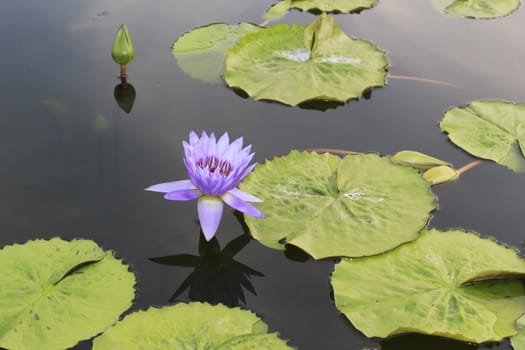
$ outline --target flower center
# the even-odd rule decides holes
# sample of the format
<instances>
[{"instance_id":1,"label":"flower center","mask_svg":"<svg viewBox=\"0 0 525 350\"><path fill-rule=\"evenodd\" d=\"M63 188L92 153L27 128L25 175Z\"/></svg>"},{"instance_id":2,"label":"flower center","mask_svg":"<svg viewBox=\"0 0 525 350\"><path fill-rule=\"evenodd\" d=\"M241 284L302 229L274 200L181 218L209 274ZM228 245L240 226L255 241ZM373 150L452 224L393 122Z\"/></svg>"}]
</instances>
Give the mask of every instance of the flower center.
<instances>
[{"instance_id":1,"label":"flower center","mask_svg":"<svg viewBox=\"0 0 525 350\"><path fill-rule=\"evenodd\" d=\"M220 160L216 158L218 157L212 156L208 156L200 159L195 164L202 169L207 168L210 173L214 173L217 169L220 175L227 176L231 173L233 169L231 164L225 160Z\"/></svg>"}]
</instances>

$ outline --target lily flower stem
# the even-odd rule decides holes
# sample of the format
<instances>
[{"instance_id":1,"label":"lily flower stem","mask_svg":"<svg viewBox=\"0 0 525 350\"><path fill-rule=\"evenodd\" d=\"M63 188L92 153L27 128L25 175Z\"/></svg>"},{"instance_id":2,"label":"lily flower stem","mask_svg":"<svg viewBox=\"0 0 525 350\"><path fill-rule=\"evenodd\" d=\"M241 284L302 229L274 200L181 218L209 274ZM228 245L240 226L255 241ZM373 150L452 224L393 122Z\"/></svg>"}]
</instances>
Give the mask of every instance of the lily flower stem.
<instances>
[{"instance_id":1,"label":"lily flower stem","mask_svg":"<svg viewBox=\"0 0 525 350\"><path fill-rule=\"evenodd\" d=\"M469 163L458 169L457 168L457 173L460 174L462 174L467 171L479 165L484 162L483 160L479 159Z\"/></svg>"}]
</instances>

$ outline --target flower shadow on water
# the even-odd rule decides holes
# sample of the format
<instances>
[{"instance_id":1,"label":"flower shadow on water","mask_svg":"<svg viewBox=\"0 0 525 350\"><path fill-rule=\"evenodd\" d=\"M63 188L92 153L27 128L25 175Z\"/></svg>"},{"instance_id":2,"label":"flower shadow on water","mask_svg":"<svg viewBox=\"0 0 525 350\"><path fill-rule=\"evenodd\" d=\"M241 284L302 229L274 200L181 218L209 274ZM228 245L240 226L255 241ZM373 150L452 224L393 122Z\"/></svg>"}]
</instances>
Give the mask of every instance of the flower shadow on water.
<instances>
[{"instance_id":1,"label":"flower shadow on water","mask_svg":"<svg viewBox=\"0 0 525 350\"><path fill-rule=\"evenodd\" d=\"M381 350L399 350L414 349L437 350L468 350L497 349L499 344L494 342L478 346L479 345L474 344L441 337L421 334L415 334L407 334L390 337L381 341Z\"/></svg>"},{"instance_id":2,"label":"flower shadow on water","mask_svg":"<svg viewBox=\"0 0 525 350\"><path fill-rule=\"evenodd\" d=\"M221 250L218 239L214 237L210 241L206 241L201 231L199 243L199 255L179 254L148 259L159 264L184 267L190 267L195 268L176 290L168 301L175 302L188 288L190 301L207 302L211 304L221 303L230 306L237 306L241 303L246 303L245 290L252 294L257 295L251 280L252 276L264 277L264 274L249 267L235 260L234 257L250 242L251 238L246 232L231 241Z\"/></svg>"}]
</instances>

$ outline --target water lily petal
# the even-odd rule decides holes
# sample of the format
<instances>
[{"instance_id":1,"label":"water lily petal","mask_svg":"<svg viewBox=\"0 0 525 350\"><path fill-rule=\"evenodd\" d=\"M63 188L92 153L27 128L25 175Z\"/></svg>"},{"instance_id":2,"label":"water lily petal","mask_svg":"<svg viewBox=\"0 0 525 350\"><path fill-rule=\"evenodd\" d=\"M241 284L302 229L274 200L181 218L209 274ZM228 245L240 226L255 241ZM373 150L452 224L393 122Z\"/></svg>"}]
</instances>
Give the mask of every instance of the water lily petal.
<instances>
[{"instance_id":1,"label":"water lily petal","mask_svg":"<svg viewBox=\"0 0 525 350\"><path fill-rule=\"evenodd\" d=\"M196 189L196 187L192 184L190 180L180 180L178 181L170 182L153 185L144 190L149 191L167 193L175 191L185 190L192 189Z\"/></svg>"},{"instance_id":2,"label":"water lily petal","mask_svg":"<svg viewBox=\"0 0 525 350\"><path fill-rule=\"evenodd\" d=\"M240 174L238 176L241 180L245 177L254 169L257 164L258 163L253 163L255 164L252 164L248 167Z\"/></svg>"},{"instance_id":3,"label":"water lily petal","mask_svg":"<svg viewBox=\"0 0 525 350\"><path fill-rule=\"evenodd\" d=\"M198 214L202 230L207 241L211 240L215 234L219 225L222 216L223 208L223 202L219 197L203 196L198 199Z\"/></svg>"},{"instance_id":4,"label":"water lily petal","mask_svg":"<svg viewBox=\"0 0 525 350\"><path fill-rule=\"evenodd\" d=\"M250 204L233 194L230 191L220 197L224 200L224 202L233 208L239 211L252 216L260 218L266 217L256 208Z\"/></svg>"},{"instance_id":5,"label":"water lily petal","mask_svg":"<svg viewBox=\"0 0 525 350\"><path fill-rule=\"evenodd\" d=\"M225 132L220 138L217 143L217 152L220 157L228 148L229 146L229 136L227 132Z\"/></svg>"},{"instance_id":6,"label":"water lily petal","mask_svg":"<svg viewBox=\"0 0 525 350\"><path fill-rule=\"evenodd\" d=\"M190 158L193 151L193 145L185 141L183 141L183 145L184 153L186 158Z\"/></svg>"},{"instance_id":7,"label":"water lily petal","mask_svg":"<svg viewBox=\"0 0 525 350\"><path fill-rule=\"evenodd\" d=\"M195 199L201 196L202 195L198 190L194 189L185 189L183 190L179 190L170 192L165 195L164 198L168 200L182 201L186 201Z\"/></svg>"},{"instance_id":8,"label":"water lily petal","mask_svg":"<svg viewBox=\"0 0 525 350\"><path fill-rule=\"evenodd\" d=\"M238 155L242 148L243 144L243 137L239 137L231 143L228 149L224 154L224 158L230 159L233 157L238 156Z\"/></svg>"},{"instance_id":9,"label":"water lily petal","mask_svg":"<svg viewBox=\"0 0 525 350\"><path fill-rule=\"evenodd\" d=\"M199 139L198 135L193 131L190 131L189 137L190 145L193 146L197 143L198 143Z\"/></svg>"},{"instance_id":10,"label":"water lily petal","mask_svg":"<svg viewBox=\"0 0 525 350\"><path fill-rule=\"evenodd\" d=\"M259 198L240 190L236 188L234 188L228 192L232 193L231 194L240 199L245 201L252 202L263 202L263 200Z\"/></svg>"}]
</instances>

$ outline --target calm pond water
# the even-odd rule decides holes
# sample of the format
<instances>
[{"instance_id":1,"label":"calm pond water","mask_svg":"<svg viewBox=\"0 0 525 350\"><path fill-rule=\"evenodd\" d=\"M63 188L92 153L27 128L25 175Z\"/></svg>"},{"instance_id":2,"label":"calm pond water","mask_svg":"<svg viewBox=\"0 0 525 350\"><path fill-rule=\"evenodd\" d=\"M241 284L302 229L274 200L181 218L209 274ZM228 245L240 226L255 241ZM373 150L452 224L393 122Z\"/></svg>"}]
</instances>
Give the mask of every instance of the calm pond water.
<instances>
[{"instance_id":1,"label":"calm pond water","mask_svg":"<svg viewBox=\"0 0 525 350\"><path fill-rule=\"evenodd\" d=\"M445 159L459 167L474 159L450 143L437 126L445 110L452 106L462 106L476 99L500 99L525 102L525 44L525 8L497 20L473 20L445 17L434 10L430 0L380 0L377 6L358 15L336 15L336 19L346 33L372 41L389 54L391 74L438 80L455 84L458 88L408 80L390 79L387 87L373 90L371 98L323 111L243 99L222 85L208 85L181 72L169 49L175 38L195 27L212 23L261 22L261 15L275 0L205 0L195 1L151 0L21 0L3 1L0 7L0 46L2 50L0 179L3 184L0 197L1 246L55 236L93 239L106 249L112 249L129 263L139 279L137 296L132 310L166 305L193 269L154 263L150 258L198 252L199 234L195 203L166 202L160 195L142 190L155 183L186 178L181 144L191 130L228 131L232 137L244 136L253 146L258 163L293 149L332 148L387 154L410 148ZM240 271L232 268L219 278L229 301L254 311L293 345L302 350L415 349L511 349L507 342L476 346L422 336L403 336L381 342L364 337L337 311L332 300L329 280L334 261L304 261L292 251L287 255L250 240L235 259L261 274L250 276L255 294L244 288L245 302L240 297ZM476 231L521 249L524 238L525 177L493 163L486 163L465 174L457 184L434 187L440 206L429 225L440 229L461 228ZM117 106L113 96L118 68L109 55L115 32L121 23L127 23L137 53L129 68L129 82L135 86L137 97L130 115ZM217 237L222 247L245 230L231 210L226 210ZM316 18L311 14L294 11L286 16L283 22L305 24ZM110 123L106 132L97 132L92 125L99 114ZM192 297L207 290L196 280ZM177 302L191 300L186 290L176 298ZM91 342L85 342L74 349L90 349Z\"/></svg>"}]
</instances>

